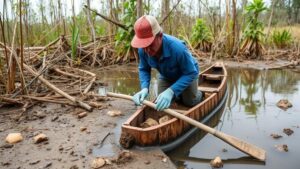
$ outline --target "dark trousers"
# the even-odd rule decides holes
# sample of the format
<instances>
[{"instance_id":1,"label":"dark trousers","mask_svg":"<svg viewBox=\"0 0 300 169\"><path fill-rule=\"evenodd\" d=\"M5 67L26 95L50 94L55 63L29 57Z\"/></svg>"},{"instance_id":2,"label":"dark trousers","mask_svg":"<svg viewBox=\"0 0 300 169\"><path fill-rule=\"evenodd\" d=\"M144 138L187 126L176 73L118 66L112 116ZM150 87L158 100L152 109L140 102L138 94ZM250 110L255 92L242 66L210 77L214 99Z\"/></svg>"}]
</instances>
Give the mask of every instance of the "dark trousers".
<instances>
[{"instance_id":1,"label":"dark trousers","mask_svg":"<svg viewBox=\"0 0 300 169\"><path fill-rule=\"evenodd\" d=\"M182 101L182 103L186 106L191 107L197 104L202 101L202 95L203 95L201 91L198 91L198 78L196 78L180 95L178 98L172 98L176 101ZM161 78L158 78L158 94L162 93L165 90L171 86L171 85L176 82L169 81L165 79Z\"/></svg>"}]
</instances>

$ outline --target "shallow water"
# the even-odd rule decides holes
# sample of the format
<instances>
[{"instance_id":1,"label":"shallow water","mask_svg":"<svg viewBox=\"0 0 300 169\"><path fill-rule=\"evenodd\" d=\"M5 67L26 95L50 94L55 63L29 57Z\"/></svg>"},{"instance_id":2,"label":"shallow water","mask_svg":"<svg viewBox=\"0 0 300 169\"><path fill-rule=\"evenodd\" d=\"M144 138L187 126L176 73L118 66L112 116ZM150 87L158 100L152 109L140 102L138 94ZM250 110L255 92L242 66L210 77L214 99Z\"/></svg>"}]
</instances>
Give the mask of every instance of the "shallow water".
<instances>
[{"instance_id":1,"label":"shallow water","mask_svg":"<svg viewBox=\"0 0 300 169\"><path fill-rule=\"evenodd\" d=\"M234 136L265 149L267 153L266 163L259 162L250 158L245 154L228 145L224 142L213 136L200 132L178 149L168 154L174 163L180 168L202 168L200 169L210 168L210 160L219 155L224 160L224 164L223 168L227 169L241 168L245 169L250 168L277 169L296 169L300 168L300 164L299 160L300 154L300 147L299 143L300 137L300 107L299 103L300 93L298 89L300 85L300 74L287 70L262 70L246 69L228 68L228 86L229 96L224 111L220 113L219 122L214 124L215 128L223 132ZM108 82L110 89L114 92L128 94L132 95L139 90L139 84L138 80L137 69L133 68L117 71L116 70L104 72L102 71L100 80ZM287 99L293 104L292 108L285 110L278 108L275 104L281 99ZM290 151L284 152L277 150L276 145L281 145L285 143ZM295 131L290 137L283 133L284 128L290 128ZM274 133L284 136L276 140L270 136L273 132ZM156 79L153 75L151 87L156 89ZM156 90L151 90L151 94L152 98L156 95Z\"/></svg>"}]
</instances>

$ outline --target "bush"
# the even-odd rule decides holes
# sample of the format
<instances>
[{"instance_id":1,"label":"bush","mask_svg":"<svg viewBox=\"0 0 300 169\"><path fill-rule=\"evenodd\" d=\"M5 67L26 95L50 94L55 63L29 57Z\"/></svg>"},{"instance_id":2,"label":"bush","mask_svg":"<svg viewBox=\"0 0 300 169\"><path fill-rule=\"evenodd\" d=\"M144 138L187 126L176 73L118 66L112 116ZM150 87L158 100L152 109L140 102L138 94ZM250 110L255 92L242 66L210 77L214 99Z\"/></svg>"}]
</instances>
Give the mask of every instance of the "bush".
<instances>
[{"instance_id":1,"label":"bush","mask_svg":"<svg viewBox=\"0 0 300 169\"><path fill-rule=\"evenodd\" d=\"M278 49L279 48L283 48L287 47L291 44L292 40L292 36L290 32L284 29L283 31L279 31L275 30L272 34L272 41Z\"/></svg>"},{"instance_id":2,"label":"bush","mask_svg":"<svg viewBox=\"0 0 300 169\"><path fill-rule=\"evenodd\" d=\"M211 33L203 20L204 19L197 19L196 24L193 26L192 30L192 34L191 41L193 45L196 48L201 48L199 49L206 52L210 51L211 47L211 40L212 38Z\"/></svg>"}]
</instances>

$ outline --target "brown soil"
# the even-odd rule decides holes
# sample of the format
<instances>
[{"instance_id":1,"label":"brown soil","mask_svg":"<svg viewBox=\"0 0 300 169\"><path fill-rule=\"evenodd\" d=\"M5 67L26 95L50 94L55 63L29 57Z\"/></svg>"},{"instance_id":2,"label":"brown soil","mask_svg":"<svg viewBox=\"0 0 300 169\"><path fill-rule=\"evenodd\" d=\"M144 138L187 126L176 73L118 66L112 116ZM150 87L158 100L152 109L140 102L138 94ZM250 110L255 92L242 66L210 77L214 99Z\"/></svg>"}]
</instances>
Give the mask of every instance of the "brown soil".
<instances>
[{"instance_id":1,"label":"brown soil","mask_svg":"<svg viewBox=\"0 0 300 169\"><path fill-rule=\"evenodd\" d=\"M119 136L116 130L116 126L120 121L128 118L137 108L132 102L120 99L111 99L105 103L109 106L103 110L95 109L84 116L79 116L84 110L70 106L66 106L58 104L46 103L42 103L33 107L21 115L16 112L11 111L20 108L10 107L0 107L0 168L13 169L20 168L24 169L49 168L91 168L92 161L97 157L101 157L107 159L111 159L111 163L106 163L102 168L175 168L171 161L163 162L159 157L168 157L160 150L154 149L148 152L133 150L124 153L117 140ZM15 133L19 132L23 135L23 140L15 144L9 144L5 142L6 136L10 133ZM115 155L109 156L94 153L94 150L109 144L113 146L110 151ZM45 134L49 140L34 144L34 137L41 133ZM110 110L116 109L122 111L125 116L120 116L112 117L106 114Z\"/></svg>"}]
</instances>

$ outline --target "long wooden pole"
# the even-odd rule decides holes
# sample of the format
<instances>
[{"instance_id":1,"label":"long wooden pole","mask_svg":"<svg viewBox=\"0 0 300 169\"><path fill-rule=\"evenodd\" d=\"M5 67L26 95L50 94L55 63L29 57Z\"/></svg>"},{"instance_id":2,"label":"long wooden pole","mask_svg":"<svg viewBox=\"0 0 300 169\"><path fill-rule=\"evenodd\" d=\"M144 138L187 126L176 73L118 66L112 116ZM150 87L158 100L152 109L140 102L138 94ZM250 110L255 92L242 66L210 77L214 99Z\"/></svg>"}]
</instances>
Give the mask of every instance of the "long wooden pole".
<instances>
[{"instance_id":1,"label":"long wooden pole","mask_svg":"<svg viewBox=\"0 0 300 169\"><path fill-rule=\"evenodd\" d=\"M262 161L265 161L266 157L266 151L256 146L239 139L235 137L229 135L210 127L195 120L177 112L173 110L169 109L164 109L164 113L165 112L173 116L199 128L215 136L229 144L243 152L253 157ZM112 93L111 92L107 92L107 96L116 97L125 99L129 100L133 100L133 97L128 95ZM149 101L145 100L142 103L150 107L154 108L155 104Z\"/></svg>"}]
</instances>

